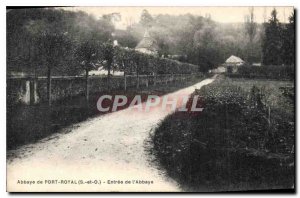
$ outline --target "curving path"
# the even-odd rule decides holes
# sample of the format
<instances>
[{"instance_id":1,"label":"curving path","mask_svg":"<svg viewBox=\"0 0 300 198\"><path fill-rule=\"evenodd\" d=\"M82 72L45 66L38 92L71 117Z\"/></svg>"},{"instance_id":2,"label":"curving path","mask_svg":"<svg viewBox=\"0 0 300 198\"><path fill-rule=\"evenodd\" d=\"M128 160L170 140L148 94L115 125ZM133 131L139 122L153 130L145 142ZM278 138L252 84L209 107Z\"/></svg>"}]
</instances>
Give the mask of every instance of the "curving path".
<instances>
[{"instance_id":1,"label":"curving path","mask_svg":"<svg viewBox=\"0 0 300 198\"><path fill-rule=\"evenodd\" d=\"M25 146L13 151L9 151L8 155L14 155L7 163L7 191L13 191L79 191L167 191L180 191L179 186L171 179L166 176L164 171L159 168L154 159L154 156L147 151L151 145L149 141L151 134L159 122L172 112L172 110L162 111L158 107L147 113L134 111L127 109L91 119L73 126L71 132L63 134L57 134L42 140L37 143ZM191 94L194 90L199 88L214 81L214 77L202 81L194 85L167 95L172 97L178 94ZM50 184L17 184L18 180L36 181L55 180ZM124 181L142 180L143 182L136 184L108 184L108 180L119 180ZM88 181L101 180L101 184L85 184L79 185L79 180ZM68 184L57 183L63 180ZM144 183L153 181L153 184ZM78 184L68 183L72 181Z\"/></svg>"}]
</instances>

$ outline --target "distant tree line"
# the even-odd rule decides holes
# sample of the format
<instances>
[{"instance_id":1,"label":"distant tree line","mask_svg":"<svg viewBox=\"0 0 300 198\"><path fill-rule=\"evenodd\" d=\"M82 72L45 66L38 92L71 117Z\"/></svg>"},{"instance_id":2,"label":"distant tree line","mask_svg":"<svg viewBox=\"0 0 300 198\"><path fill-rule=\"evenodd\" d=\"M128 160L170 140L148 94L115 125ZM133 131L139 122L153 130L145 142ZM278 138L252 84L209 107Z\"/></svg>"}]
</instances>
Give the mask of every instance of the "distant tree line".
<instances>
[{"instance_id":1,"label":"distant tree line","mask_svg":"<svg viewBox=\"0 0 300 198\"><path fill-rule=\"evenodd\" d=\"M107 14L97 19L83 12L74 12L61 9L45 8L47 9L13 9L7 11L7 71L19 71L31 73L38 75L80 75L88 70L95 69L101 66L108 70L120 70L123 64L117 62L120 58L116 54L119 50L114 49L134 48L143 37L145 29L149 30L151 36L155 38L159 47L159 57L171 58L191 64L198 65L198 71L205 72L223 63L231 55L239 56L248 63L261 62L266 65L291 64L295 61L294 43L295 39L294 30L294 15L291 16L288 24L282 24L278 21L276 9L272 12L272 16L268 22L262 25L254 22L253 8L251 9L245 23L224 24L213 21L210 17L196 16L190 14L175 16L159 14L153 17L147 10L143 11L139 22L128 24L127 30L116 30L113 23L121 17L118 13ZM114 39L118 40L120 47L112 45ZM133 63L141 60L137 57L146 55L136 55ZM158 68L167 72L164 64ZM182 67L180 72L183 73L189 70ZM168 73L175 73L173 70ZM158 73L163 71L153 71ZM150 56L149 60L154 59Z\"/></svg>"},{"instance_id":2,"label":"distant tree line","mask_svg":"<svg viewBox=\"0 0 300 198\"><path fill-rule=\"evenodd\" d=\"M54 9L50 8L42 9L24 9L8 10L7 15L7 73L19 72L36 76L47 75L47 90L49 105L51 105L51 76L56 75L80 75L85 74L86 78L86 95L88 101L88 78L90 70L100 68L108 70L107 80L110 87L110 81L111 71L124 71L124 75L129 74L136 74L137 76L141 74L151 75L162 74L187 74L196 73L198 68L194 65L187 63L183 63L173 60L162 58L140 53L132 49L121 47L113 44L113 38L114 27L113 25L114 15L105 15L99 19L95 19L94 17L83 12L73 12L60 9Z\"/></svg>"},{"instance_id":3,"label":"distant tree line","mask_svg":"<svg viewBox=\"0 0 300 198\"><path fill-rule=\"evenodd\" d=\"M159 48L159 55L165 57L169 56L174 57L178 60L195 64L199 66L199 71L205 72L225 62L228 57L235 55L241 58L251 65L252 63L273 64L292 64L294 61L294 44L295 40L294 33L294 14L290 18L290 22L286 24L278 21L277 17L271 17L269 22L262 24L256 22L254 12L255 8L251 7L248 14L245 14L245 23L230 23L226 24L213 21L210 17L202 16L197 16L189 14L181 15L173 15L161 14L153 16L146 10L143 11L139 22L129 25L127 30L120 31L118 35L126 35L126 40L122 38L122 45L130 47L136 46L138 41L142 39L145 29L149 30L150 34L157 41Z\"/></svg>"},{"instance_id":4,"label":"distant tree line","mask_svg":"<svg viewBox=\"0 0 300 198\"><path fill-rule=\"evenodd\" d=\"M112 14L104 15L98 19L83 12L75 12L58 9L47 8L43 9L38 8L36 9L23 9L9 10L7 14L7 64L8 72L12 71L23 72L38 75L80 75L84 73L88 76L88 71L100 68L108 70L109 75L111 71L125 71L128 73L135 73L146 74L155 73L159 74L184 73L188 73L195 72L195 66L187 63L181 63L177 61L154 57L150 55L142 54L132 49L113 45L114 35L115 31L113 23L116 17Z\"/></svg>"},{"instance_id":5,"label":"distant tree line","mask_svg":"<svg viewBox=\"0 0 300 198\"><path fill-rule=\"evenodd\" d=\"M276 9L274 9L271 14L271 17L268 22L264 24L265 32L264 37L262 43L262 61L264 65L294 65L295 61L295 16L294 11L289 18L289 23L283 24L279 22Z\"/></svg>"},{"instance_id":6,"label":"distant tree line","mask_svg":"<svg viewBox=\"0 0 300 198\"><path fill-rule=\"evenodd\" d=\"M82 65L78 63L77 51L83 48L89 43L90 44L96 41L94 45L107 42L111 37L114 28L111 22L102 18L97 20L93 17L82 12L74 12L57 9L48 8L44 9L40 8L33 8L31 9L15 9L8 11L7 16L7 65L8 71L17 71L40 75L46 75L49 70L55 74L66 75L72 75L82 73Z\"/></svg>"},{"instance_id":7,"label":"distant tree line","mask_svg":"<svg viewBox=\"0 0 300 198\"><path fill-rule=\"evenodd\" d=\"M129 26L128 29L118 33L118 35L126 35L126 40L122 38L122 45L127 46L136 46L138 41L142 39L145 29L149 30L151 36L156 40L159 47L159 56L169 57L169 56L178 60L198 65L198 71L205 72L225 62L226 59L232 55L238 56L250 63L255 62L261 62L261 31L263 31L262 25L254 22L253 12L249 14L249 23L232 23L226 24L213 21L209 15L203 16L197 16L189 14L181 15L175 15L161 14L153 16L146 10L144 10L141 15L140 21ZM250 39L246 39L248 35Z\"/></svg>"}]
</instances>

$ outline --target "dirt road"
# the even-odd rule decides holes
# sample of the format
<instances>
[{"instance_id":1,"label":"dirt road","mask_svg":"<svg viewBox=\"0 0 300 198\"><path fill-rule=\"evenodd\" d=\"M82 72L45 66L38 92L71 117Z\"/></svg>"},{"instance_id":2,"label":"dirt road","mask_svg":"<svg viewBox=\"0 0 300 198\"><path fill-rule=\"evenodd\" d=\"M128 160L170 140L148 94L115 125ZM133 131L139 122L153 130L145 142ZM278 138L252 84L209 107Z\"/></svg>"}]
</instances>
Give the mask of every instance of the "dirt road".
<instances>
[{"instance_id":1,"label":"dirt road","mask_svg":"<svg viewBox=\"0 0 300 198\"><path fill-rule=\"evenodd\" d=\"M172 112L171 110L161 111L161 108L156 108L148 112L140 112L127 109L91 119L73 126L72 131L64 134L57 134L33 144L21 147L17 150L11 151L7 154L14 154L15 157L7 162L7 190L10 191L119 191L180 191L179 186L171 179L166 176L164 171L160 169L154 160L154 156L148 151L151 146L149 137L159 122ZM210 78L189 87L167 95L174 96L177 94L191 94L194 90L212 82L215 78ZM22 181L35 181L35 184L17 184ZM83 181L86 182L92 181L93 183L78 184ZM119 179L124 184L116 183ZM114 181L112 184L107 180ZM39 180L43 183L37 184Z\"/></svg>"}]
</instances>

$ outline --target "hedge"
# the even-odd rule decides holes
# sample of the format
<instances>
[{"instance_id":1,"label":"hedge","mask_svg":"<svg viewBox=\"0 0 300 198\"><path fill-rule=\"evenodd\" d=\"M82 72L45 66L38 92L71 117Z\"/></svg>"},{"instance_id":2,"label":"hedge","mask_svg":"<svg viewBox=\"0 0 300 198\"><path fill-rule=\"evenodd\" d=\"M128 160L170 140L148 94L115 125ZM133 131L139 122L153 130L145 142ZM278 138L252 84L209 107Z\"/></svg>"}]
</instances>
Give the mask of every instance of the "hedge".
<instances>
[{"instance_id":1,"label":"hedge","mask_svg":"<svg viewBox=\"0 0 300 198\"><path fill-rule=\"evenodd\" d=\"M194 74L198 72L198 66L192 64L180 62L179 61L155 56L138 52L132 49L128 49L116 47L114 51L114 69L121 71L125 71L129 73L150 74L154 73L159 74Z\"/></svg>"},{"instance_id":2,"label":"hedge","mask_svg":"<svg viewBox=\"0 0 300 198\"><path fill-rule=\"evenodd\" d=\"M253 78L261 78L286 80L294 80L295 78L295 66L293 65L279 65L281 66L275 65L270 65L268 66L259 66L261 67L255 66L243 66L239 67L237 73L230 74L226 74L230 77L234 77Z\"/></svg>"}]
</instances>

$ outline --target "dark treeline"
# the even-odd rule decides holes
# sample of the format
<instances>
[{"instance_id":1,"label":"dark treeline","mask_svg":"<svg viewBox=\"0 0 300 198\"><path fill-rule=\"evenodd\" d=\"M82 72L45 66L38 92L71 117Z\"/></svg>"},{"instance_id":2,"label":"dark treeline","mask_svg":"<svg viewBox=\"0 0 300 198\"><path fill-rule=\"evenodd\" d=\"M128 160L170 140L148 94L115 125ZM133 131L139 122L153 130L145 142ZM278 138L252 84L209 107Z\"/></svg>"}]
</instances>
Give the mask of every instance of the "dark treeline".
<instances>
[{"instance_id":1,"label":"dark treeline","mask_svg":"<svg viewBox=\"0 0 300 198\"><path fill-rule=\"evenodd\" d=\"M114 44L114 29L113 21L116 13L104 15L98 19L83 12L73 12L60 9L54 9L50 8L42 9L37 8L35 9L20 9L7 11L7 70L9 75L16 75L25 74L33 76L47 76L47 93L49 105L51 105L52 80L51 76L57 75L61 76L66 75L85 75L86 83L86 97L88 101L88 79L90 70L104 69L108 71L107 80L108 90L110 86L111 71L124 71L124 75L131 74L135 74L138 79L139 74L153 75L160 74L188 74L195 73L199 70L195 65L184 63L174 60L162 58L137 52L133 49L125 48Z\"/></svg>"},{"instance_id":2,"label":"dark treeline","mask_svg":"<svg viewBox=\"0 0 300 198\"><path fill-rule=\"evenodd\" d=\"M294 64L294 14L290 18L289 23L285 24L278 21L275 9L267 23L259 24L254 21L253 8L249 11L244 23L218 23L212 20L209 15L205 17L188 14L184 15L158 15L152 16L147 10L143 11L139 23L128 23L127 30L116 30L113 24L115 17L122 17L117 13L107 14L97 19L83 12L74 12L61 9L35 9L27 9L7 10L7 64L8 72L24 72L39 75L78 75L92 69L96 69L101 66L108 70L123 70L127 62L131 70L136 70L137 64L141 65L141 60L146 60L148 56L137 58L144 55L129 55L134 64L128 60L119 60L121 56L116 54L118 50L114 50L112 43L116 39L121 47L134 48L142 38L145 30L149 30L151 36L157 41L160 57L170 58L200 66L197 71L205 72L223 63L231 55L239 56L248 63L262 63L266 65ZM156 64L149 65L148 61L144 61L142 65L152 67ZM167 66L177 63L171 63Z\"/></svg>"},{"instance_id":3,"label":"dark treeline","mask_svg":"<svg viewBox=\"0 0 300 198\"><path fill-rule=\"evenodd\" d=\"M289 19L289 24L284 24L280 23L277 17L277 12L275 8L271 13L271 17L268 22L264 24L265 34L263 38L262 47L262 60L263 64L268 65L294 65L295 59L295 16L293 12Z\"/></svg>"},{"instance_id":4,"label":"dark treeline","mask_svg":"<svg viewBox=\"0 0 300 198\"><path fill-rule=\"evenodd\" d=\"M205 17L201 16L196 16L188 14L184 15L161 15L151 16L147 10L143 11L139 23L129 24L127 30L120 33L120 35L126 35L126 40L122 40L122 44L130 47L135 46L142 37L145 28L149 29L150 33L157 40L159 48L159 55L175 57L179 60L199 65L199 71L206 71L223 63L231 55L239 56L249 64L256 63L261 63L265 65L277 65L286 64L290 65L294 63L294 43L295 39L294 28L294 13L290 17L289 23L280 23L277 18L275 8L268 22L261 24L255 22L254 8L250 8L249 13L245 15L245 23L218 23L212 20L209 15Z\"/></svg>"},{"instance_id":5,"label":"dark treeline","mask_svg":"<svg viewBox=\"0 0 300 198\"><path fill-rule=\"evenodd\" d=\"M250 54L248 34L244 23L218 23L214 21L208 16L195 16L190 14L182 15L161 15L151 16L145 9L139 23L132 24L124 31L119 35L128 35L127 38L128 43L124 42L121 44L128 46L132 46L132 43L141 39L143 35L145 28L148 28L150 33L158 43L159 48L159 54L165 56L171 55L172 58L175 54L176 59L194 64L199 65L199 70L204 72L223 63L227 58L233 54L240 57L245 60L251 59L252 62L260 62L261 58L261 37L262 25L256 23L256 31L251 39L254 50L250 58L249 54Z\"/></svg>"},{"instance_id":6,"label":"dark treeline","mask_svg":"<svg viewBox=\"0 0 300 198\"><path fill-rule=\"evenodd\" d=\"M125 45L117 46L113 45L113 40L118 39L122 45L122 39L129 43L132 41L126 38L126 34L121 37L116 37L113 22L116 13L104 15L98 19L83 12L73 12L60 9L52 9L26 9L8 10L7 17L7 64L8 72L23 72L38 75L47 75L48 77L52 75L79 75L84 73L88 76L88 71L101 67L109 72L116 70L132 73L147 74L151 74L155 73L159 74L186 73L196 72L197 68L193 65L163 58L160 58L137 52ZM135 43L129 47L134 48Z\"/></svg>"},{"instance_id":7,"label":"dark treeline","mask_svg":"<svg viewBox=\"0 0 300 198\"><path fill-rule=\"evenodd\" d=\"M54 74L66 75L77 74L81 71L81 66L78 62L78 57L76 57L76 51L90 43L96 41L95 45L99 43L106 43L110 38L114 28L110 21L103 19L98 20L82 12L73 12L56 9L18 9L8 11L7 16L7 65L8 71L13 71L33 73L40 75L44 75L48 72L46 68L51 69Z\"/></svg>"}]
</instances>

